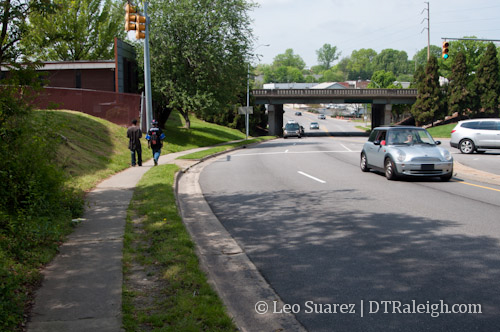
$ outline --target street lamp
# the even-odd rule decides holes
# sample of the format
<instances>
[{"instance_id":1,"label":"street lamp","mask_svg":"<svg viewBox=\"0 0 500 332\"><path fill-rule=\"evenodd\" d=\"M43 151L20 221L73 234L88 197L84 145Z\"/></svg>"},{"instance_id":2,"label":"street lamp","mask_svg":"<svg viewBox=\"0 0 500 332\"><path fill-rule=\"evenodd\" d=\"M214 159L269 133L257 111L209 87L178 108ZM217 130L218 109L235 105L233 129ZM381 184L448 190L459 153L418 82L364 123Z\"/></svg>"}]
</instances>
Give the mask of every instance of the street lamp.
<instances>
[{"instance_id":1,"label":"street lamp","mask_svg":"<svg viewBox=\"0 0 500 332\"><path fill-rule=\"evenodd\" d=\"M246 138L248 141L249 131L249 92L250 72L250 61L248 62L247 75L247 105L245 113L245 118L246 134ZM271 45L269 44L262 44L255 47L254 52L260 47L262 46L267 47Z\"/></svg>"}]
</instances>

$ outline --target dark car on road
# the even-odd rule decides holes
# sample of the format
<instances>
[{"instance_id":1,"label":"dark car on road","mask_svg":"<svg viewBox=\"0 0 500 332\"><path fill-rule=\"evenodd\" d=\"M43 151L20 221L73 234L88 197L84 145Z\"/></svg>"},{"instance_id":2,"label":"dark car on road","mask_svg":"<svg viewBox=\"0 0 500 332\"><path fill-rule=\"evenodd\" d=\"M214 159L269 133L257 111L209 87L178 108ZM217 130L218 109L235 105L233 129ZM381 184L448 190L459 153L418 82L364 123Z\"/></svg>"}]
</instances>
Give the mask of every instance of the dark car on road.
<instances>
[{"instance_id":1,"label":"dark car on road","mask_svg":"<svg viewBox=\"0 0 500 332\"><path fill-rule=\"evenodd\" d=\"M286 124L284 128L283 136L285 139L289 137L296 137L301 138L302 134L302 129L301 127L297 122L291 123L290 122Z\"/></svg>"}]
</instances>

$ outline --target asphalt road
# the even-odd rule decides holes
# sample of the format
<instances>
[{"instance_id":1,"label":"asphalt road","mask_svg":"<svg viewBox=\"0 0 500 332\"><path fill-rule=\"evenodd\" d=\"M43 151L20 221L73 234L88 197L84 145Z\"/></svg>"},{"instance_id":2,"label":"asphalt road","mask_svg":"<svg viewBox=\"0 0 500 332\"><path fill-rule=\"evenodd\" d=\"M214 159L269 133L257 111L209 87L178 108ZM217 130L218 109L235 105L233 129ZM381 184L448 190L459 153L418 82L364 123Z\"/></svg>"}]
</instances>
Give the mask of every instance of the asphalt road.
<instances>
[{"instance_id":1,"label":"asphalt road","mask_svg":"<svg viewBox=\"0 0 500 332\"><path fill-rule=\"evenodd\" d=\"M277 316L284 311L293 311L300 322L310 331L496 331L500 325L500 214L500 186L463 181L442 182L438 180L387 181L383 175L374 172L362 173L359 169L359 153L365 137L308 137L303 139L279 139L228 154L207 166L200 175L200 183L203 193L214 213L243 249L269 283L289 307L273 308L273 299L262 299ZM447 311L473 311L477 313L444 313Z\"/></svg>"}]
</instances>

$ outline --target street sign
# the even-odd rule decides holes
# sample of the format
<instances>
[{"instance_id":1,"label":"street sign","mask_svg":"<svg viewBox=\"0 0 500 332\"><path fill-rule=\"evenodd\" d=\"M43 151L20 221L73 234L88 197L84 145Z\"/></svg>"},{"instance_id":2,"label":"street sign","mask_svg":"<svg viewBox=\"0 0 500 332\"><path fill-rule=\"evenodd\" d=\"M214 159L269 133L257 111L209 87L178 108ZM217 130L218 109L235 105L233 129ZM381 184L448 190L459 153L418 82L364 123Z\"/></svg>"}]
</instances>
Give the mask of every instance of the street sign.
<instances>
[{"instance_id":1,"label":"street sign","mask_svg":"<svg viewBox=\"0 0 500 332\"><path fill-rule=\"evenodd\" d=\"M248 106L246 107L238 107L238 114L247 114L247 110L248 112L248 114L253 114L253 106Z\"/></svg>"}]
</instances>

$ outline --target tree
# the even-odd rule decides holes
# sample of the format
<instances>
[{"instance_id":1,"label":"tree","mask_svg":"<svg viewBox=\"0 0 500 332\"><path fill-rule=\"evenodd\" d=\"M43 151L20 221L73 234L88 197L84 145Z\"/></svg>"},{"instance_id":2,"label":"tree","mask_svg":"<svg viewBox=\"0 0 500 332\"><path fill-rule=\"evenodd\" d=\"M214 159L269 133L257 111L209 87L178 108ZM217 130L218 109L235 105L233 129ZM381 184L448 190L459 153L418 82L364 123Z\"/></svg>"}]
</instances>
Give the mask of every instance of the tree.
<instances>
[{"instance_id":1,"label":"tree","mask_svg":"<svg viewBox=\"0 0 500 332\"><path fill-rule=\"evenodd\" d=\"M323 72L323 74L320 80L322 82L340 82L344 81L344 73L338 70L336 70L333 68Z\"/></svg>"},{"instance_id":2,"label":"tree","mask_svg":"<svg viewBox=\"0 0 500 332\"><path fill-rule=\"evenodd\" d=\"M254 6L243 0L198 1L194 0L155 0L150 2L150 54L153 98L157 115L165 119L173 108L178 110L186 121L186 128L190 126L189 113L194 112L205 120L229 109L233 110L235 104L239 104L246 91L248 64L247 60L250 53L252 37L248 12Z\"/></svg>"},{"instance_id":3,"label":"tree","mask_svg":"<svg viewBox=\"0 0 500 332\"><path fill-rule=\"evenodd\" d=\"M428 52L427 47L424 47L414 55L412 61L413 59L414 64L416 67L420 66L424 66L426 65L428 60L427 56ZM434 45L430 45L430 55L433 56L437 58L441 57L442 50L441 47Z\"/></svg>"},{"instance_id":4,"label":"tree","mask_svg":"<svg viewBox=\"0 0 500 332\"><path fill-rule=\"evenodd\" d=\"M24 36L28 30L27 24L29 15L35 13L42 15L46 15L54 10L54 6L50 0L29 0L21 1L3 0L0 4L0 18L1 22L0 41L0 63L12 62L17 60L21 55L21 51L18 46L19 42Z\"/></svg>"},{"instance_id":5,"label":"tree","mask_svg":"<svg viewBox=\"0 0 500 332\"><path fill-rule=\"evenodd\" d=\"M273 67L277 68L283 66L299 68L297 69L302 70L305 68L305 63L303 59L298 55L294 54L294 53L293 49L288 49L282 54L278 54L274 59L273 63Z\"/></svg>"},{"instance_id":6,"label":"tree","mask_svg":"<svg viewBox=\"0 0 500 332\"><path fill-rule=\"evenodd\" d=\"M408 59L407 53L403 51L399 51L391 49L384 49L377 55L373 59L373 71L382 70L387 72L391 72L397 77L402 74L406 74L410 72L409 64Z\"/></svg>"},{"instance_id":7,"label":"tree","mask_svg":"<svg viewBox=\"0 0 500 332\"><path fill-rule=\"evenodd\" d=\"M370 79L373 74L373 67L372 63L377 54L373 49L360 49L362 50L352 52L350 58L344 59L339 63L342 68L344 60L347 65L345 69L348 74L348 79L358 80L359 79Z\"/></svg>"},{"instance_id":8,"label":"tree","mask_svg":"<svg viewBox=\"0 0 500 332\"><path fill-rule=\"evenodd\" d=\"M416 102L412 105L411 112L415 120L417 125L431 121L440 115L440 111L442 111L442 97L439 83L438 66L437 59L433 56L431 56L425 68L425 74L420 76L417 85L418 94Z\"/></svg>"},{"instance_id":9,"label":"tree","mask_svg":"<svg viewBox=\"0 0 500 332\"><path fill-rule=\"evenodd\" d=\"M487 45L486 43L481 41L467 40L459 40L457 41L451 41L449 48L449 57L447 60L443 60L439 55L440 61L440 70L441 76L448 77L451 72L451 68L453 61L457 54L461 52L465 55L467 66L467 72L470 74L476 72L481 58L486 51ZM463 37L466 38L476 38L474 37Z\"/></svg>"},{"instance_id":10,"label":"tree","mask_svg":"<svg viewBox=\"0 0 500 332\"><path fill-rule=\"evenodd\" d=\"M341 54L341 52L337 52L337 48L336 46L332 46L329 44L324 44L320 49L316 51L318 63L323 66L325 70L327 70L331 68L331 64L338 59Z\"/></svg>"},{"instance_id":11,"label":"tree","mask_svg":"<svg viewBox=\"0 0 500 332\"><path fill-rule=\"evenodd\" d=\"M396 78L392 72L388 72L381 70L379 70L374 73L368 86L368 88L401 88L401 85L395 85Z\"/></svg>"},{"instance_id":12,"label":"tree","mask_svg":"<svg viewBox=\"0 0 500 332\"><path fill-rule=\"evenodd\" d=\"M469 77L467 69L466 57L463 52L458 52L455 57L451 69L449 88L448 107L450 115L456 112L460 115L464 115L467 111L470 102Z\"/></svg>"},{"instance_id":13,"label":"tree","mask_svg":"<svg viewBox=\"0 0 500 332\"><path fill-rule=\"evenodd\" d=\"M25 53L40 60L67 61L83 60L114 59L113 42L115 37L124 38L126 34L123 28L124 16L123 6L124 0L117 1L109 0L79 0L75 1L59 0L53 0L58 9L50 16L45 15L35 12L30 15L28 26L29 32L22 42Z\"/></svg>"},{"instance_id":14,"label":"tree","mask_svg":"<svg viewBox=\"0 0 500 332\"><path fill-rule=\"evenodd\" d=\"M487 47L486 52L481 59L477 70L476 81L477 92L480 100L480 104L485 113L489 115L498 116L499 106L500 87L499 76L499 65L496 48L493 43L489 43Z\"/></svg>"}]
</instances>

